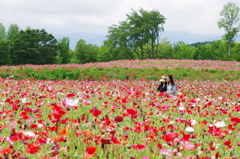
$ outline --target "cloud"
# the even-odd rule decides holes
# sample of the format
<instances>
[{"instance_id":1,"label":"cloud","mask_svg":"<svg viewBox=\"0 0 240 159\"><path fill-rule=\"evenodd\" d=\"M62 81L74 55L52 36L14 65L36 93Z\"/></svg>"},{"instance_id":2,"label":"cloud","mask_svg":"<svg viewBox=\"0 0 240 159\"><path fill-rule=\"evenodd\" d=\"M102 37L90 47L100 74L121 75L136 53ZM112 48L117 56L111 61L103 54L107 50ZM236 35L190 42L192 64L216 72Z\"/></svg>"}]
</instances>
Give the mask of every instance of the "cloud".
<instances>
[{"instance_id":1,"label":"cloud","mask_svg":"<svg viewBox=\"0 0 240 159\"><path fill-rule=\"evenodd\" d=\"M196 34L221 34L224 32L217 28L217 22L220 18L219 14L223 7L228 1L228 0L182 0L106 0L33 0L0 0L1 5L0 8L0 21L4 26L8 26L11 24L15 24L19 25L21 29L25 29L25 27L37 28L39 29L44 28L49 32L58 34L82 33L107 34L108 28L110 26L126 19L126 14L131 12L131 9L137 10L141 8L148 10L158 10L166 18L165 31L183 31ZM239 6L240 6L240 0L231 0Z\"/></svg>"}]
</instances>

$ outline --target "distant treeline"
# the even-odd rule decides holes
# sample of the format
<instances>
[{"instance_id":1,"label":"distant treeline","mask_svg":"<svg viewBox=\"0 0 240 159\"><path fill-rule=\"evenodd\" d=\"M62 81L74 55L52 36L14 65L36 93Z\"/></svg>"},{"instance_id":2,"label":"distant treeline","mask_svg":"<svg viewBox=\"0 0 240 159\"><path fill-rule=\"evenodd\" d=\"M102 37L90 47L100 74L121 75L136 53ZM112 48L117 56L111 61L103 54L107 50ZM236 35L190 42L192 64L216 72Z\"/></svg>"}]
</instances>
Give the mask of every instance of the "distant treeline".
<instances>
[{"instance_id":1,"label":"distant treeline","mask_svg":"<svg viewBox=\"0 0 240 159\"><path fill-rule=\"evenodd\" d=\"M227 34L225 34L221 40L206 42L199 42L190 45L180 41L173 44L165 37L160 40L160 33L164 31L164 25L166 18L157 10L148 11L141 9L137 11L133 10L127 16L127 20L119 22L119 25L113 25L108 28L108 34L102 46L98 46L93 44L87 44L84 39L79 39L74 49L70 50L70 40L67 36L57 40L52 34L47 33L45 29L32 29L29 27L22 31L17 24L10 25L7 31L4 25L0 23L0 65L11 65L34 64L40 65L45 64L89 63L94 62L101 62L124 59L137 59L141 60L146 59L184 59L207 60L217 60L240 61L240 43L234 42L234 38L239 30L235 29ZM228 4L231 6L234 4Z\"/></svg>"}]
</instances>

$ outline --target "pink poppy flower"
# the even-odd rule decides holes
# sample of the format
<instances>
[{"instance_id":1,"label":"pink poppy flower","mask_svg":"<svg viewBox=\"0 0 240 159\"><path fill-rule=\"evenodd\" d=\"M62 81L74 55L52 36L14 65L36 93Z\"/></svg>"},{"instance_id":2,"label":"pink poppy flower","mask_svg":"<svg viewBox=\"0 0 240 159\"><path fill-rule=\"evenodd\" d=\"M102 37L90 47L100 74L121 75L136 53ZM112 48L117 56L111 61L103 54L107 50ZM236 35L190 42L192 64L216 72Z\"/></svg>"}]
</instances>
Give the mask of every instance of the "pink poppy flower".
<instances>
[{"instance_id":1,"label":"pink poppy flower","mask_svg":"<svg viewBox=\"0 0 240 159\"><path fill-rule=\"evenodd\" d=\"M173 150L167 149L161 149L160 152L161 154L166 155L170 155L172 151Z\"/></svg>"},{"instance_id":2,"label":"pink poppy flower","mask_svg":"<svg viewBox=\"0 0 240 159\"><path fill-rule=\"evenodd\" d=\"M144 145L138 144L136 144L132 146L134 148L132 149L138 150L142 150L146 149L146 146Z\"/></svg>"}]
</instances>

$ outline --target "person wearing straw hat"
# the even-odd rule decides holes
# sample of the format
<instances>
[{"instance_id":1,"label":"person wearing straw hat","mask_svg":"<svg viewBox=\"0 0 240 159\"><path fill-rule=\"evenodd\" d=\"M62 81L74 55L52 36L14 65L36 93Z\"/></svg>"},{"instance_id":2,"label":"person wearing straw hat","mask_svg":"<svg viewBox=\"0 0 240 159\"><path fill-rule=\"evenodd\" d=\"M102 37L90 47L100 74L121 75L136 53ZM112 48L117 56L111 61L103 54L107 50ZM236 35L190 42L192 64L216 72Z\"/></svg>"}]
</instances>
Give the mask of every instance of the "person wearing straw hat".
<instances>
[{"instance_id":1,"label":"person wearing straw hat","mask_svg":"<svg viewBox=\"0 0 240 159\"><path fill-rule=\"evenodd\" d=\"M157 89L157 91L164 92L168 91L167 90L167 77L166 76L162 76L160 80L160 83Z\"/></svg>"}]
</instances>

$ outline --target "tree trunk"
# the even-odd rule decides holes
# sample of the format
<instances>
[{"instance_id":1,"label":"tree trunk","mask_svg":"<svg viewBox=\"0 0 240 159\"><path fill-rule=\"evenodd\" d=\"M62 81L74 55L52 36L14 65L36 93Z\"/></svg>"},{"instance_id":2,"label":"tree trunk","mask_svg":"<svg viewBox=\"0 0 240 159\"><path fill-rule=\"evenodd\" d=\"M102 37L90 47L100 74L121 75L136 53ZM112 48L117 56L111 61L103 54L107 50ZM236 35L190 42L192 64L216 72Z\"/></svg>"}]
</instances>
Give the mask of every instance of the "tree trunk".
<instances>
[{"instance_id":1,"label":"tree trunk","mask_svg":"<svg viewBox=\"0 0 240 159\"><path fill-rule=\"evenodd\" d=\"M230 58L231 52L231 48L229 43L228 48L228 55Z\"/></svg>"},{"instance_id":2,"label":"tree trunk","mask_svg":"<svg viewBox=\"0 0 240 159\"><path fill-rule=\"evenodd\" d=\"M158 50L159 38L160 37L157 37L156 50L156 58L158 58L158 52L159 54Z\"/></svg>"},{"instance_id":3,"label":"tree trunk","mask_svg":"<svg viewBox=\"0 0 240 159\"><path fill-rule=\"evenodd\" d=\"M140 46L141 50L141 59L139 60L143 60L144 58L144 51L142 46Z\"/></svg>"}]
</instances>

